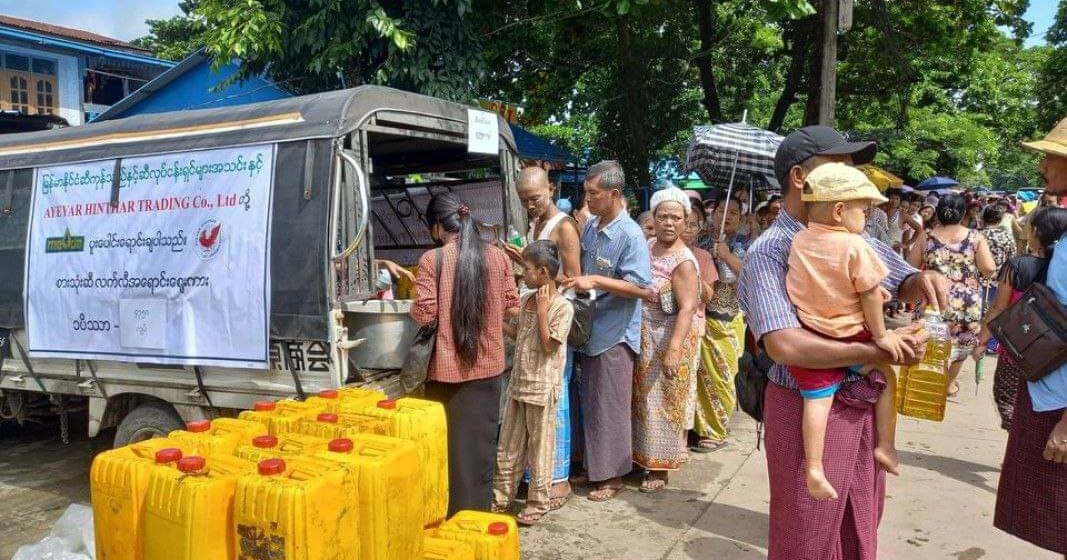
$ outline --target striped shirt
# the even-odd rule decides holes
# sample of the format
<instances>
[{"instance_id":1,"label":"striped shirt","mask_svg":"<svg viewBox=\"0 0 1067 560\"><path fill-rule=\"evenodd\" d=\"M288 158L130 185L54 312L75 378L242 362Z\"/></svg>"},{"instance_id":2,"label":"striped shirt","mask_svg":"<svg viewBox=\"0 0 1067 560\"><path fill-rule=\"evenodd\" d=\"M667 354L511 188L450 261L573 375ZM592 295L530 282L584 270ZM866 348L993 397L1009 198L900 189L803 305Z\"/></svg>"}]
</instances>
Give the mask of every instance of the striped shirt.
<instances>
[{"instance_id":1,"label":"striped shirt","mask_svg":"<svg viewBox=\"0 0 1067 560\"><path fill-rule=\"evenodd\" d=\"M749 328L758 340L768 333L783 329L802 328L794 306L790 300L786 288L786 277L788 269L788 260L794 236L805 226L783 209L776 220L749 248L743 264L739 288L739 301ZM864 235L867 240L889 270L889 274L881 285L895 295L905 279L918 271L906 262L887 245ZM784 387L796 389L797 384L785 365L776 364L769 373L770 380ZM857 377L850 372L849 381Z\"/></svg>"}]
</instances>

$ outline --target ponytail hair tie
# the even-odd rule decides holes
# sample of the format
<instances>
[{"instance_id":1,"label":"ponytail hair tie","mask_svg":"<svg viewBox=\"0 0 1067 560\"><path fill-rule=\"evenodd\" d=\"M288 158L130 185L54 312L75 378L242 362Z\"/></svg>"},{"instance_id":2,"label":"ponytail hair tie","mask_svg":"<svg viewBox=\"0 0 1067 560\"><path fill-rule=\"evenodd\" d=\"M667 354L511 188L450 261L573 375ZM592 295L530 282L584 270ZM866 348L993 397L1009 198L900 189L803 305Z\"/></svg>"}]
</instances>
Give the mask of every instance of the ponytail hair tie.
<instances>
[{"instance_id":1,"label":"ponytail hair tie","mask_svg":"<svg viewBox=\"0 0 1067 560\"><path fill-rule=\"evenodd\" d=\"M470 215L470 208L464 204L460 204L457 210L457 214L461 217L466 217Z\"/></svg>"}]
</instances>

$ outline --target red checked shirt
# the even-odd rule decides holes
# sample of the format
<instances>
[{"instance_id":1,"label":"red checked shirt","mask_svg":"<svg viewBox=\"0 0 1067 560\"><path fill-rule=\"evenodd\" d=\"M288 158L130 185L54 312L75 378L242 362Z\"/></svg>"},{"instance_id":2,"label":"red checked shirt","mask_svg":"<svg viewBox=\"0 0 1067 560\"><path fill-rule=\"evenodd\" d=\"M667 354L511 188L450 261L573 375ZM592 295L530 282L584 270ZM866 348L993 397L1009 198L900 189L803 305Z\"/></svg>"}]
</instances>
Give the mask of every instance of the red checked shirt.
<instances>
[{"instance_id":1,"label":"red checked shirt","mask_svg":"<svg viewBox=\"0 0 1067 560\"><path fill-rule=\"evenodd\" d=\"M435 250L428 250L420 258L416 282L416 300L410 314L418 324L425 325L437 318L438 322L437 338L434 355L430 363L427 376L429 380L450 383L456 383L493 377L502 373L505 368L503 329L505 310L518 307L519 301L510 259L503 250L488 244L485 249L487 280L485 294L483 331L479 339L476 359L469 365L462 364L453 338L451 316L453 290L458 251L457 241L444 245L442 252L440 291L438 295L435 276Z\"/></svg>"}]
</instances>

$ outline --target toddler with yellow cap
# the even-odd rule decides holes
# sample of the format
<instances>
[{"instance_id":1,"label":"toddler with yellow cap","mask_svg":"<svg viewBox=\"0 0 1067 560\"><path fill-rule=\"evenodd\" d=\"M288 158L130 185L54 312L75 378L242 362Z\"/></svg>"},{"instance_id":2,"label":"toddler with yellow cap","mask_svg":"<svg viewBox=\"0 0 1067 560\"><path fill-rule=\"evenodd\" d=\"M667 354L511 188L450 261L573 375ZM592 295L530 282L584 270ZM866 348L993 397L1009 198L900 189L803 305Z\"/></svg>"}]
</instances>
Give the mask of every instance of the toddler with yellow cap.
<instances>
[{"instance_id":1,"label":"toddler with yellow cap","mask_svg":"<svg viewBox=\"0 0 1067 560\"><path fill-rule=\"evenodd\" d=\"M808 208L808 227L796 234L792 244L786 280L788 294L804 327L823 336L837 340L874 343L898 361L903 359L906 345L899 335L885 327L883 306L889 295L881 286L889 271L863 236L868 208L887 201L863 172L842 163L826 163L816 168L807 176L801 196ZM816 499L837 499L837 494L824 473L822 460L827 424L834 396L844 379L844 370L840 368L814 369L791 366L789 371L797 381L803 399L802 433L807 470L806 475L809 493ZM899 469L895 447L894 378L891 368L882 368L889 384L875 405L876 442L875 459L888 472L898 475ZM862 373L869 373L875 367L866 365Z\"/></svg>"}]
</instances>

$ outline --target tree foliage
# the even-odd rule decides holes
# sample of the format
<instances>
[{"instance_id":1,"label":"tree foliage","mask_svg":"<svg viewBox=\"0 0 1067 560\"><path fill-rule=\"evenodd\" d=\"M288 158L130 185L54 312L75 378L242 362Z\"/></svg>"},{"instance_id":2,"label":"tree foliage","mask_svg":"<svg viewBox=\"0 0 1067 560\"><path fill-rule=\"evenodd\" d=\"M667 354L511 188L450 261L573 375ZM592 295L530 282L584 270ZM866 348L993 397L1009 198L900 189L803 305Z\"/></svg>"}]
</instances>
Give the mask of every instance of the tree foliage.
<instances>
[{"instance_id":1,"label":"tree foliage","mask_svg":"<svg viewBox=\"0 0 1067 560\"><path fill-rule=\"evenodd\" d=\"M694 124L741 120L785 132L811 121L820 62L815 0L345 0L187 0L181 17L150 22L152 34L139 42L173 59L201 44L218 60L240 60L240 78L263 73L300 93L377 83L463 101L491 97L523 105L526 124L575 152L619 159L636 185L650 182L649 162L666 157L682 158ZM1032 156L1019 148L1018 141L1036 136L1067 111L1067 0L1062 1L1046 47L1022 47L1031 27L1022 17L1029 0L867 0L855 3L852 29L838 38L837 127L881 142L880 164L914 182L932 174L956 175L967 184L1019 186L1036 182Z\"/></svg>"},{"instance_id":2,"label":"tree foliage","mask_svg":"<svg viewBox=\"0 0 1067 560\"><path fill-rule=\"evenodd\" d=\"M1051 49L1041 69L1041 74L1037 90L1037 97L1040 101L1039 114L1039 129L1044 130L1051 129L1057 122L1067 116L1067 0L1060 0L1055 20L1046 33L1046 39Z\"/></svg>"}]
</instances>

